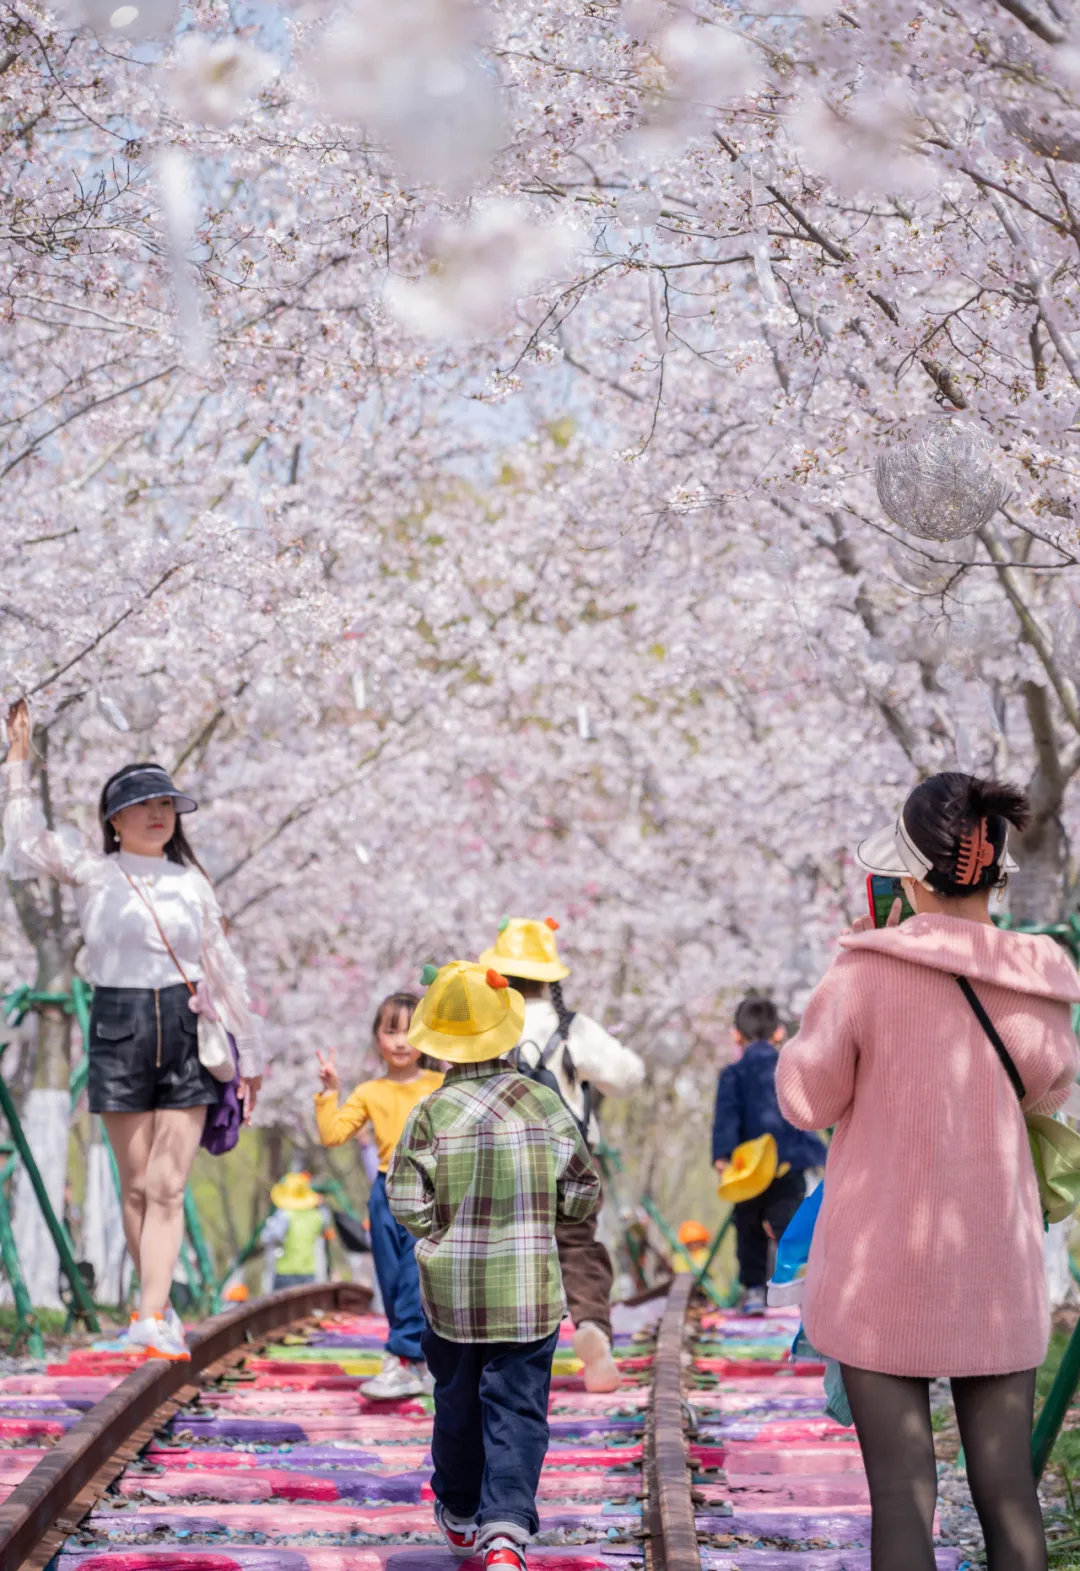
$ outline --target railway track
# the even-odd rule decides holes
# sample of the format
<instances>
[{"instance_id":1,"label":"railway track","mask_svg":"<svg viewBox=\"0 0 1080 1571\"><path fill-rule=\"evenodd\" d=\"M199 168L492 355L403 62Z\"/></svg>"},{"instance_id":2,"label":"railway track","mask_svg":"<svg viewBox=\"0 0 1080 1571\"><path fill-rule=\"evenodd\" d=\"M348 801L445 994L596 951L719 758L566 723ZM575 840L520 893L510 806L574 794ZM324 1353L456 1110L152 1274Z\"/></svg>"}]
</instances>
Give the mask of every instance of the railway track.
<instances>
[{"instance_id":1,"label":"railway track","mask_svg":"<svg viewBox=\"0 0 1080 1571\"><path fill-rule=\"evenodd\" d=\"M210 1571L412 1571L452 1565L433 1526L429 1481L430 1400L367 1404L357 1388L379 1365L386 1324L367 1312L367 1296L346 1285L293 1290L216 1319L192 1338L192 1364L143 1363L130 1372L115 1356L75 1353L43 1374L0 1379L0 1490L10 1491L0 1507L0 1568L9 1571ZM643 1327L617 1336L617 1349L627 1384L611 1397L586 1394L568 1347L557 1354L551 1401L552 1443L540 1488L541 1535L531 1560L545 1571L631 1571L645 1562L642 1502L655 1332L643 1323L663 1306L638 1311ZM680 1320L673 1356L676 1383L682 1343ZM678 1571L682 1563L656 1555L655 1566ZM684 1454L678 1483L689 1498Z\"/></svg>"},{"instance_id":2,"label":"railway track","mask_svg":"<svg viewBox=\"0 0 1080 1571\"><path fill-rule=\"evenodd\" d=\"M385 1323L368 1313L367 1295L346 1284L292 1290L209 1322L194 1338L191 1365L143 1364L129 1373L117 1359L77 1353L45 1374L0 1378L0 1521L0 1571L282 1571L449 1571L454 1564L433 1527L429 1481L430 1401L367 1404L357 1388L378 1366ZM625 1386L611 1397L586 1394L567 1346L556 1357L551 1402L551 1443L539 1494L541 1531L529 1563L543 1571L868 1571L869 1501L855 1438L826 1419L820 1368L792 1366L786 1356L796 1323L783 1313L752 1321L692 1304L690 1276L681 1276L663 1301L623 1314L615 1335ZM959 1571L959 1552L940 1550L938 1571Z\"/></svg>"}]
</instances>

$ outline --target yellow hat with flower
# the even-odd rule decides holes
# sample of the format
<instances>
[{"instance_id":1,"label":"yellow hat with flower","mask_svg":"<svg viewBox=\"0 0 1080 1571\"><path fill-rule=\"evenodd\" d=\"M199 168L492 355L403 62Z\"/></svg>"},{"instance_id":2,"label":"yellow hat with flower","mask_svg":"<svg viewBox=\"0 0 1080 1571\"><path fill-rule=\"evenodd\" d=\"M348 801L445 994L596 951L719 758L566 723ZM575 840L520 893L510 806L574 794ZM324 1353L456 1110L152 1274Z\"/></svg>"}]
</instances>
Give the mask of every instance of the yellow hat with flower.
<instances>
[{"instance_id":1,"label":"yellow hat with flower","mask_svg":"<svg viewBox=\"0 0 1080 1571\"><path fill-rule=\"evenodd\" d=\"M560 981L570 974L569 969L559 959L555 937L559 923L549 916L542 921L522 918L504 918L500 925L495 945L482 953L479 960L480 966L491 966L509 976L545 982Z\"/></svg>"},{"instance_id":2,"label":"yellow hat with flower","mask_svg":"<svg viewBox=\"0 0 1080 1571\"><path fill-rule=\"evenodd\" d=\"M524 1000L501 973L486 965L458 960L438 968L425 965L421 980L428 988L412 1019L407 1036L410 1045L429 1055L458 1064L485 1062L505 1055L519 1042L524 1025Z\"/></svg>"},{"instance_id":3,"label":"yellow hat with flower","mask_svg":"<svg viewBox=\"0 0 1080 1571\"><path fill-rule=\"evenodd\" d=\"M321 1203L320 1197L312 1187L309 1172L293 1171L288 1173L270 1191L271 1202L279 1209L289 1211L302 1211L317 1208Z\"/></svg>"}]
</instances>

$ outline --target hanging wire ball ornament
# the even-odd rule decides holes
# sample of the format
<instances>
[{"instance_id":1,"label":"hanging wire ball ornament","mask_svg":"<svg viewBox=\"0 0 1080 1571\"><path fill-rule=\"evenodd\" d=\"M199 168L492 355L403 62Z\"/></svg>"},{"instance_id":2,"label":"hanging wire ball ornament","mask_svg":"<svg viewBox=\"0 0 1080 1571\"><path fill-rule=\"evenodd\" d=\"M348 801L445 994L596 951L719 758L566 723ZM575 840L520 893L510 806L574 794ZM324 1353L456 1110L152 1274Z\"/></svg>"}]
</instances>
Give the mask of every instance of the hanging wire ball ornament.
<instances>
[{"instance_id":1,"label":"hanging wire ball ornament","mask_svg":"<svg viewBox=\"0 0 1080 1571\"><path fill-rule=\"evenodd\" d=\"M995 462L1001 450L975 424L946 417L933 420L910 439L880 453L876 467L876 484L879 501L890 518L910 533L923 538L945 541L968 536L989 520L1007 498L1009 489L997 472Z\"/></svg>"}]
</instances>

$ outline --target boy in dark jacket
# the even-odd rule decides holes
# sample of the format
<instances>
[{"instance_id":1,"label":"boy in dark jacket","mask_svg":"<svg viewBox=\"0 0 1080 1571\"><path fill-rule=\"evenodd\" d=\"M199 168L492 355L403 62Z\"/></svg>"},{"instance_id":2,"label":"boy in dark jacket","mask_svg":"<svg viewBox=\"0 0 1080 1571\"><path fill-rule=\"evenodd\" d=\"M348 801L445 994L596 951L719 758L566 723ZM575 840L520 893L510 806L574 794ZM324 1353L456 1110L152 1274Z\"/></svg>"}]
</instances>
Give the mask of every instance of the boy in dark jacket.
<instances>
[{"instance_id":1,"label":"boy in dark jacket","mask_svg":"<svg viewBox=\"0 0 1080 1571\"><path fill-rule=\"evenodd\" d=\"M711 1149L715 1168L722 1173L739 1145L769 1132L776 1139L778 1164L787 1163L790 1170L775 1178L761 1195L733 1206L740 1280L744 1288L743 1312L752 1315L765 1313L770 1241L777 1242L806 1194L805 1169L823 1166L827 1150L818 1136L797 1129L781 1116L774 1085L779 1048L786 1036L774 1004L768 998L752 997L742 1000L736 1011L732 1038L738 1057L719 1075Z\"/></svg>"}]
</instances>

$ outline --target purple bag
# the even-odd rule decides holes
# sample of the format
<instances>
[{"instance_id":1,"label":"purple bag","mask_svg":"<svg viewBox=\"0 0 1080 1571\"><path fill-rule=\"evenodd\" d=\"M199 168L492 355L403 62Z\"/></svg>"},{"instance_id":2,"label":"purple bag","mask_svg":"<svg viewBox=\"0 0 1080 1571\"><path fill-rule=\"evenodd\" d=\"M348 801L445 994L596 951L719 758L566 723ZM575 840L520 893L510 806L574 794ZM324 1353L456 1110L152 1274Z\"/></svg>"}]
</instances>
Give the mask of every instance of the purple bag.
<instances>
[{"instance_id":1,"label":"purple bag","mask_svg":"<svg viewBox=\"0 0 1080 1571\"><path fill-rule=\"evenodd\" d=\"M239 1094L239 1064L235 1038L228 1032L228 1038L236 1071L231 1082L218 1082L218 1102L208 1107L200 1144L213 1156L222 1156L234 1148L238 1141L243 1115Z\"/></svg>"}]
</instances>

